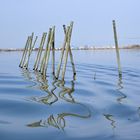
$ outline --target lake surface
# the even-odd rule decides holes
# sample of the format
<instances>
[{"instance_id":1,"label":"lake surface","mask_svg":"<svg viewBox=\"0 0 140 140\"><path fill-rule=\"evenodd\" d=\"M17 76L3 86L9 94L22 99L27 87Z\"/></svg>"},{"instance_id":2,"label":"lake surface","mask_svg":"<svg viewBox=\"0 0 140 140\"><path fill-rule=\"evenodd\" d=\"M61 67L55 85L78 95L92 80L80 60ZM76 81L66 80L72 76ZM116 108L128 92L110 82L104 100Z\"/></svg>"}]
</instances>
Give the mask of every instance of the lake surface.
<instances>
[{"instance_id":1,"label":"lake surface","mask_svg":"<svg viewBox=\"0 0 140 140\"><path fill-rule=\"evenodd\" d=\"M122 73L122 77L118 77L118 71L117 67L115 50L105 50L103 51L73 51L77 74L76 80L73 80L71 66L69 62L68 65L65 80L65 84L58 80L56 81L51 74L51 64L50 62L46 80L42 79L39 73L32 70L35 58L36 52L33 52L30 61L29 70L23 70L18 67L22 53L23 52L0 52L0 140L55 140L140 140L140 50L121 50L120 54L121 58ZM58 63L60 52L56 52L56 62Z\"/></svg>"}]
</instances>

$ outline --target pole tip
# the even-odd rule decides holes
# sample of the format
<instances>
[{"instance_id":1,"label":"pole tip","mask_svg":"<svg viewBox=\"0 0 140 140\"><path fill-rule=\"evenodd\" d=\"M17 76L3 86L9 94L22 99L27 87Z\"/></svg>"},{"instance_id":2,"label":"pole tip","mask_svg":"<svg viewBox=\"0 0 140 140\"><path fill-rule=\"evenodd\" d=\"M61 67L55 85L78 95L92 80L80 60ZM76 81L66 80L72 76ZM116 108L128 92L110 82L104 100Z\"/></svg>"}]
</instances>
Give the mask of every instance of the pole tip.
<instances>
[{"instance_id":1,"label":"pole tip","mask_svg":"<svg viewBox=\"0 0 140 140\"><path fill-rule=\"evenodd\" d=\"M74 73L74 77L76 74L77 73Z\"/></svg>"},{"instance_id":2,"label":"pole tip","mask_svg":"<svg viewBox=\"0 0 140 140\"><path fill-rule=\"evenodd\" d=\"M115 20L112 20L113 23L115 23Z\"/></svg>"}]
</instances>

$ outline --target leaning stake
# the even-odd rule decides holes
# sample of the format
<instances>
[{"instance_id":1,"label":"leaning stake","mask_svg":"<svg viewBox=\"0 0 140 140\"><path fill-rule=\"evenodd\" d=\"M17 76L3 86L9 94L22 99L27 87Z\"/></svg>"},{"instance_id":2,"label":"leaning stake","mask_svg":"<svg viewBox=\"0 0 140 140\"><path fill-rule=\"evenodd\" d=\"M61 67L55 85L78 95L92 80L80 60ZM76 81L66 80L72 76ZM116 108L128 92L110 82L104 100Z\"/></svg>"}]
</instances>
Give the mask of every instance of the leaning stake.
<instances>
[{"instance_id":1,"label":"leaning stake","mask_svg":"<svg viewBox=\"0 0 140 140\"><path fill-rule=\"evenodd\" d=\"M23 66L22 65L25 54L28 44L29 40L29 36L28 36L25 46L24 50L23 51L22 57L20 62L19 67Z\"/></svg>"},{"instance_id":2,"label":"leaning stake","mask_svg":"<svg viewBox=\"0 0 140 140\"><path fill-rule=\"evenodd\" d=\"M28 58L26 66L26 70L28 67L28 65L31 53L32 53L34 47L38 37L36 35L36 37L32 46L29 52Z\"/></svg>"},{"instance_id":3,"label":"leaning stake","mask_svg":"<svg viewBox=\"0 0 140 140\"><path fill-rule=\"evenodd\" d=\"M47 56L44 62L44 66L43 75L47 76L46 75L46 73L48 66L49 61L51 46L52 48L53 38L55 28L55 26L53 26L51 33L48 47Z\"/></svg>"},{"instance_id":4,"label":"leaning stake","mask_svg":"<svg viewBox=\"0 0 140 140\"><path fill-rule=\"evenodd\" d=\"M76 75L75 64L74 66L74 61L71 49L71 46L69 49L69 53L72 67L73 71L73 75L75 76ZM66 27L67 26L63 25L64 32L66 35Z\"/></svg>"},{"instance_id":5,"label":"leaning stake","mask_svg":"<svg viewBox=\"0 0 140 140\"><path fill-rule=\"evenodd\" d=\"M113 21L113 25L114 37L115 45L117 58L118 68L119 76L123 75L122 74L120 60L119 50L117 37L116 24L114 19Z\"/></svg>"},{"instance_id":6,"label":"leaning stake","mask_svg":"<svg viewBox=\"0 0 140 140\"><path fill-rule=\"evenodd\" d=\"M47 40L46 47L43 58L42 57L40 68L40 72L43 74L44 67L45 63L44 65L45 61L45 60L47 56L48 49L50 38L52 28L50 28L49 31Z\"/></svg>"},{"instance_id":7,"label":"leaning stake","mask_svg":"<svg viewBox=\"0 0 140 140\"><path fill-rule=\"evenodd\" d=\"M44 35L44 33L43 33L40 44L38 50L38 51L34 65L33 71L34 70L36 70L37 65L39 56L41 49L43 39Z\"/></svg>"},{"instance_id":8,"label":"leaning stake","mask_svg":"<svg viewBox=\"0 0 140 140\"><path fill-rule=\"evenodd\" d=\"M27 58L26 58L28 53L29 47L30 49L31 36L29 36L29 38L26 50L25 51L24 57L22 62L21 67L22 69L25 65L25 63Z\"/></svg>"},{"instance_id":9,"label":"leaning stake","mask_svg":"<svg viewBox=\"0 0 140 140\"><path fill-rule=\"evenodd\" d=\"M66 52L64 61L64 65L62 71L62 80L64 80L65 76L66 67L68 58L68 53L70 49L71 33L72 35L73 22L71 22L70 29L68 35L68 39L66 47Z\"/></svg>"},{"instance_id":10,"label":"leaning stake","mask_svg":"<svg viewBox=\"0 0 140 140\"><path fill-rule=\"evenodd\" d=\"M58 64L56 76L57 80L59 77L61 67L64 54L65 49L67 42L67 41L69 30L70 27L68 25L66 32L63 45L62 48L60 59L59 63Z\"/></svg>"},{"instance_id":11,"label":"leaning stake","mask_svg":"<svg viewBox=\"0 0 140 140\"><path fill-rule=\"evenodd\" d=\"M25 65L26 69L28 68L28 65L31 53L32 53L34 47L38 37L36 35L36 37L34 41L32 46L32 41L30 45L31 45L29 50L28 55L27 61Z\"/></svg>"},{"instance_id":12,"label":"leaning stake","mask_svg":"<svg viewBox=\"0 0 140 140\"><path fill-rule=\"evenodd\" d=\"M43 48L45 41L47 33L43 33L42 37L38 51L37 57L34 65L34 70L38 70L38 69L40 62L41 57L43 49Z\"/></svg>"},{"instance_id":13,"label":"leaning stake","mask_svg":"<svg viewBox=\"0 0 140 140\"><path fill-rule=\"evenodd\" d=\"M52 74L55 75L55 27L53 31L53 36L52 49Z\"/></svg>"},{"instance_id":14,"label":"leaning stake","mask_svg":"<svg viewBox=\"0 0 140 140\"><path fill-rule=\"evenodd\" d=\"M30 36L30 42L29 42L28 50L27 50L27 57L25 60L23 67L25 67L27 70L28 60L30 55L30 51L32 47L33 36L34 36L34 33L32 33L32 35ZM27 60L26 60L27 59Z\"/></svg>"},{"instance_id":15,"label":"leaning stake","mask_svg":"<svg viewBox=\"0 0 140 140\"><path fill-rule=\"evenodd\" d=\"M40 62L42 54L43 49L45 42L47 33L44 33L44 36L42 44L41 49L38 60L38 63L36 68L38 71L38 69Z\"/></svg>"}]
</instances>

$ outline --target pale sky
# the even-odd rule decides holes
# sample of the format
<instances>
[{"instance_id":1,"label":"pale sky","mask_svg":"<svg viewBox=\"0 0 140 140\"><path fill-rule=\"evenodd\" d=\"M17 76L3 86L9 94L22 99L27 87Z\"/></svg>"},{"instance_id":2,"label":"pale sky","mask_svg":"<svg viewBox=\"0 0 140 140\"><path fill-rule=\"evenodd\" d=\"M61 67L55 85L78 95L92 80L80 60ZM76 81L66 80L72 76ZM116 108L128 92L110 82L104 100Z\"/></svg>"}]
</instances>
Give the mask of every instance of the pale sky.
<instances>
[{"instance_id":1,"label":"pale sky","mask_svg":"<svg viewBox=\"0 0 140 140\"><path fill-rule=\"evenodd\" d=\"M118 36L119 44L123 45L132 44L140 44L140 14L139 10L140 4L140 0L0 0L0 34L1 32L0 41L0 48L23 48L27 37L29 35L34 31L37 36L41 37L42 32L48 32L49 27L56 25L56 47L61 47L59 46L63 41L63 30L62 25L71 23L69 22L74 20L74 26L72 38L72 45L76 47L82 46L84 45L97 46L114 45L113 35L112 28L112 20L114 19L116 20Z\"/></svg>"}]
</instances>

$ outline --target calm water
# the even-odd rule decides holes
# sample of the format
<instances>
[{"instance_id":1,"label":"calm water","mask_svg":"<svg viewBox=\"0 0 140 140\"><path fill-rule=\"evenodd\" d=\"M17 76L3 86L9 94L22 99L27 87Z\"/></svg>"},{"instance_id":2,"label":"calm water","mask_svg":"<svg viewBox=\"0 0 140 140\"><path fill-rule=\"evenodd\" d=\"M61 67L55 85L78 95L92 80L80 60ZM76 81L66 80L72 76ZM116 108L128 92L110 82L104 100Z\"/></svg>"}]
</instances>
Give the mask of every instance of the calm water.
<instances>
[{"instance_id":1,"label":"calm water","mask_svg":"<svg viewBox=\"0 0 140 140\"><path fill-rule=\"evenodd\" d=\"M76 65L77 75L76 80L73 81L70 64L68 64L65 82L55 81L51 75L51 65L49 67L47 80L44 81L39 74L32 71L32 66L34 62L35 52L31 58L29 70L23 70L18 67L21 56L21 52L1 52L0 55L0 140L50 140L48 139L57 140L140 140L140 50L125 50L121 51L121 62L123 73L122 78L118 76L115 51L111 50L109 51L75 51L73 52ZM59 56L59 52L57 52L57 61Z\"/></svg>"}]
</instances>

